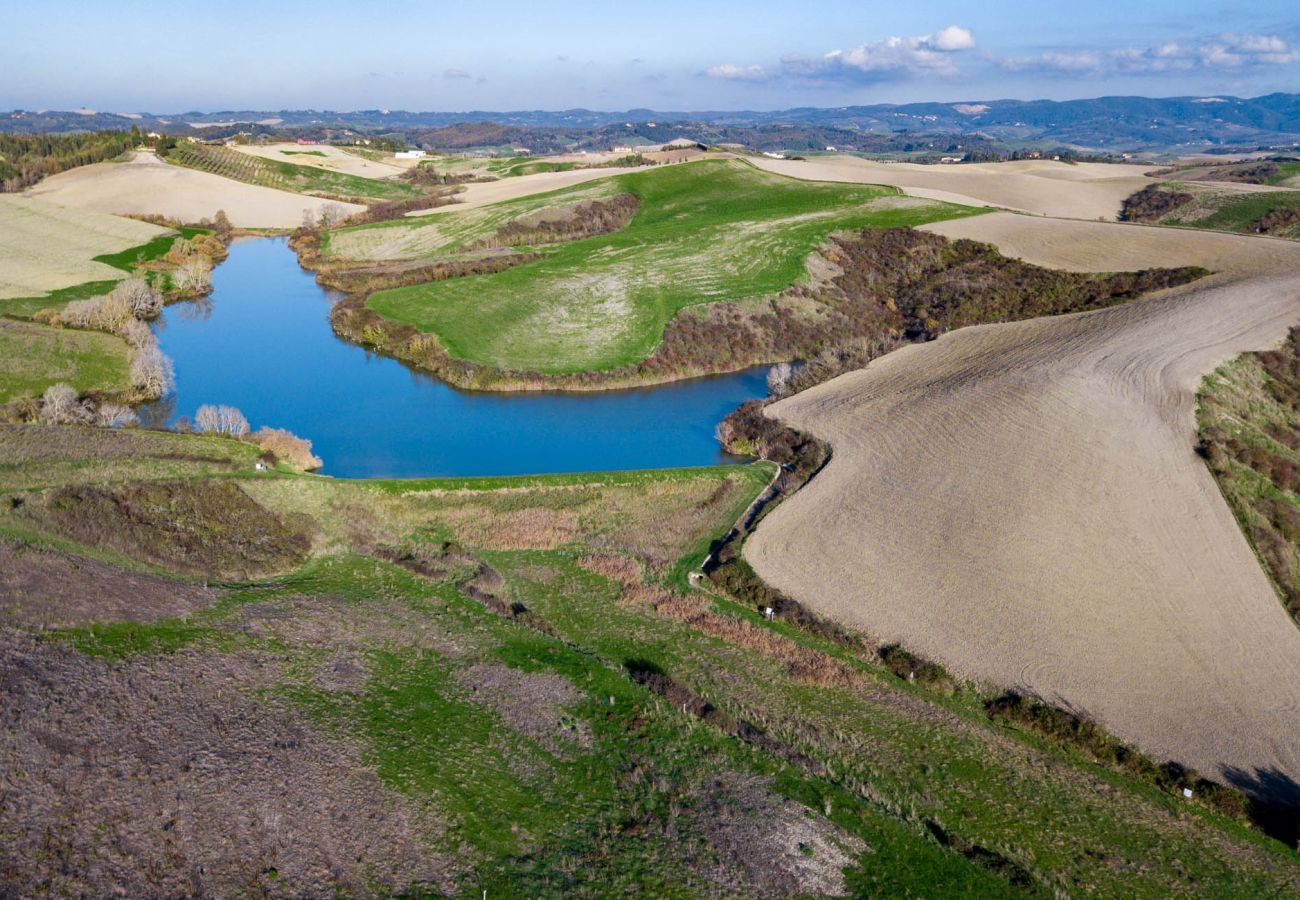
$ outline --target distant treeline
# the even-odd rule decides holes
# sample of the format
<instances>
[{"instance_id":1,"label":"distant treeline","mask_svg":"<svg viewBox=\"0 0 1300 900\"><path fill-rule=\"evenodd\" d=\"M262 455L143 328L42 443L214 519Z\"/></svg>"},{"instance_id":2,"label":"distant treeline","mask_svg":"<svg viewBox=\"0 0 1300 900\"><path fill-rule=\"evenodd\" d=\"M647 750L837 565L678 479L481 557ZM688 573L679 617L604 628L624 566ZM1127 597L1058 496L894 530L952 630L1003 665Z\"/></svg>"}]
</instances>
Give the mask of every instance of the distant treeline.
<instances>
[{"instance_id":1,"label":"distant treeline","mask_svg":"<svg viewBox=\"0 0 1300 900\"><path fill-rule=\"evenodd\" d=\"M0 133L0 191L7 192L21 191L35 184L45 177L68 169L112 159L141 143L143 138L137 128L130 131L101 131L92 133L19 135Z\"/></svg>"}]
</instances>

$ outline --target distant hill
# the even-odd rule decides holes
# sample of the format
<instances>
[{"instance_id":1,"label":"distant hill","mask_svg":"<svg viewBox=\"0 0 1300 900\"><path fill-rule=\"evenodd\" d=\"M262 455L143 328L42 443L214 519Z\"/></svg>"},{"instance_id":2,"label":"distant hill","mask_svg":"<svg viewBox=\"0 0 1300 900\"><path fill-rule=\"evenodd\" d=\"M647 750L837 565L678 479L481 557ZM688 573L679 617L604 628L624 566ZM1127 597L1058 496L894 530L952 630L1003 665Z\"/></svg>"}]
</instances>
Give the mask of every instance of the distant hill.
<instances>
[{"instance_id":1,"label":"distant hill","mask_svg":"<svg viewBox=\"0 0 1300 900\"><path fill-rule=\"evenodd\" d=\"M681 132L707 140L732 140L760 148L813 149L823 143L861 144L864 151L917 142L897 139L899 134L928 136L931 147L940 151L963 135L969 148L982 141L1004 145L1057 145L1110 151L1248 149L1300 144L1300 93L1276 93L1252 99L1223 95L1167 98L1111 97L1066 101L993 100L754 111L658 111L646 109L603 112L583 109L516 111L415 112L377 109L346 112L310 110L192 112L173 114L95 112L90 110L0 113L0 131L27 133L139 128L176 134L205 134L216 137L239 131L273 134L314 134L326 137L387 134L445 149L514 143L542 152L593 145L617 136L663 141Z\"/></svg>"}]
</instances>

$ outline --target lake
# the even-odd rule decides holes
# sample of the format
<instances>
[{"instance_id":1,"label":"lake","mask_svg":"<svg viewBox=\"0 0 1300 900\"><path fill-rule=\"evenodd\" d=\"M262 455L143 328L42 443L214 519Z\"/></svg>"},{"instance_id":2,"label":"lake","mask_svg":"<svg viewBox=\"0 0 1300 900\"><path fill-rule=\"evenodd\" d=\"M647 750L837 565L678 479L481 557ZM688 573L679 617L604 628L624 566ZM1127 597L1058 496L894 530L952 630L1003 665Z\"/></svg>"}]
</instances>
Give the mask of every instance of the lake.
<instances>
[{"instance_id":1,"label":"lake","mask_svg":"<svg viewBox=\"0 0 1300 900\"><path fill-rule=\"evenodd\" d=\"M201 403L226 404L240 408L252 425L284 428L311 441L325 473L343 477L401 477L497 475L709 465L737 461L723 453L714 435L717 423L738 404L766 394L765 368L643 389L585 393L469 393L335 337L327 315L337 296L319 287L312 274L302 269L283 237L236 240L227 259L215 269L210 297L167 307L156 328L162 349L176 364L176 392L143 411L145 420L173 422L182 415L192 418Z\"/></svg>"}]
</instances>

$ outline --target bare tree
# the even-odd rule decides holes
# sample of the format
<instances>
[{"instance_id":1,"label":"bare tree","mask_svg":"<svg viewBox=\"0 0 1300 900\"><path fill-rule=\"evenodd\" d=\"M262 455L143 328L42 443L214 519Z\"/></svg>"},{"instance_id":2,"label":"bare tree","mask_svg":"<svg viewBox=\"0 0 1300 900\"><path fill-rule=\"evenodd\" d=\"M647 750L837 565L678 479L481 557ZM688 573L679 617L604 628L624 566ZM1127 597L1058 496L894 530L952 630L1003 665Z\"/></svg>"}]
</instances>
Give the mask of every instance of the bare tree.
<instances>
[{"instance_id":1,"label":"bare tree","mask_svg":"<svg viewBox=\"0 0 1300 900\"><path fill-rule=\"evenodd\" d=\"M98 330L120 334L135 317L130 304L124 295L116 294L107 295L69 302L59 316L60 323L68 326Z\"/></svg>"},{"instance_id":2,"label":"bare tree","mask_svg":"<svg viewBox=\"0 0 1300 900\"><path fill-rule=\"evenodd\" d=\"M130 424L138 423L138 417L131 408L123 404L112 402L105 402L100 405L96 415L96 424L102 427L119 427Z\"/></svg>"},{"instance_id":3,"label":"bare tree","mask_svg":"<svg viewBox=\"0 0 1300 900\"><path fill-rule=\"evenodd\" d=\"M134 317L141 320L156 318L162 311L163 303L161 294L142 278L134 277L122 281L111 291L110 298L118 298L125 302Z\"/></svg>"},{"instance_id":4,"label":"bare tree","mask_svg":"<svg viewBox=\"0 0 1300 900\"><path fill-rule=\"evenodd\" d=\"M177 268L173 274L174 284L177 289L183 292L204 292L210 287L212 265L205 257L195 256L188 259Z\"/></svg>"},{"instance_id":5,"label":"bare tree","mask_svg":"<svg viewBox=\"0 0 1300 900\"><path fill-rule=\"evenodd\" d=\"M788 362L781 362L771 368L767 376L767 386L769 393L775 396L780 396L786 392L792 375L794 371L792 365Z\"/></svg>"},{"instance_id":6,"label":"bare tree","mask_svg":"<svg viewBox=\"0 0 1300 900\"><path fill-rule=\"evenodd\" d=\"M335 203L328 203L321 210L319 220L320 226L327 228L337 224L343 221L347 218L348 214L347 210L339 204Z\"/></svg>"},{"instance_id":7,"label":"bare tree","mask_svg":"<svg viewBox=\"0 0 1300 900\"><path fill-rule=\"evenodd\" d=\"M236 408L222 405L218 408L220 413L223 432L237 437L241 437L249 432L249 423L245 416Z\"/></svg>"},{"instance_id":8,"label":"bare tree","mask_svg":"<svg viewBox=\"0 0 1300 900\"><path fill-rule=\"evenodd\" d=\"M194 428L201 432L218 432L220 422L217 407L210 404L204 404L199 407L194 418Z\"/></svg>"},{"instance_id":9,"label":"bare tree","mask_svg":"<svg viewBox=\"0 0 1300 900\"><path fill-rule=\"evenodd\" d=\"M195 418L195 426L198 430L206 433L227 434L240 438L249 431L249 425L245 416L236 408L225 405L203 404L197 411Z\"/></svg>"},{"instance_id":10,"label":"bare tree","mask_svg":"<svg viewBox=\"0 0 1300 900\"><path fill-rule=\"evenodd\" d=\"M171 361L160 349L154 341L149 344L138 348L130 364L129 376L132 384L147 396L160 397L174 387L174 371Z\"/></svg>"},{"instance_id":11,"label":"bare tree","mask_svg":"<svg viewBox=\"0 0 1300 900\"><path fill-rule=\"evenodd\" d=\"M41 419L48 424L87 424L92 418L92 411L80 401L76 390L69 385L62 383L50 386L44 393L41 405Z\"/></svg>"}]
</instances>

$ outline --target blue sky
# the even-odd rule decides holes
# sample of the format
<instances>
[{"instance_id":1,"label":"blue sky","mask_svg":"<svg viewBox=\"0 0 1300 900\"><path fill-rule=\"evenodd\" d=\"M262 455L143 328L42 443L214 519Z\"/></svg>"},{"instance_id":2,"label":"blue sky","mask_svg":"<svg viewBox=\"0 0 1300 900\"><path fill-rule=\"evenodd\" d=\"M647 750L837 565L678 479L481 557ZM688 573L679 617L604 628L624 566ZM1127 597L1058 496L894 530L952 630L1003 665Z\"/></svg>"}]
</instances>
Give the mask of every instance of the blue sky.
<instances>
[{"instance_id":1,"label":"blue sky","mask_svg":"<svg viewBox=\"0 0 1300 900\"><path fill-rule=\"evenodd\" d=\"M1179 0L1154 0L1066 5L1047 2L852 2L819 0L815 4L662 0L633 4L581 0L375 3L295 0L183 4L68 2L49 5L2 0L9 39L0 58L0 107L169 112L192 110L309 108L445 110L558 108L703 110L1014 97L1063 99L1111 94L1253 94L1300 89L1300 5L1294 0L1257 0L1249 4Z\"/></svg>"}]
</instances>

